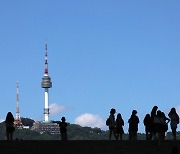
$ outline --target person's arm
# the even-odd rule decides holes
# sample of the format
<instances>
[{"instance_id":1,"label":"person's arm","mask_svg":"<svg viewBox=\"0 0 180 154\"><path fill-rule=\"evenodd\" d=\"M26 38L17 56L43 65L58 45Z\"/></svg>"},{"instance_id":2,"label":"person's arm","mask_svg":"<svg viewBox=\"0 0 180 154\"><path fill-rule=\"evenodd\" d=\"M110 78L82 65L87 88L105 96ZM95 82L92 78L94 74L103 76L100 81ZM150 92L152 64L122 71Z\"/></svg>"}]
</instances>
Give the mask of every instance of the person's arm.
<instances>
[{"instance_id":1,"label":"person's arm","mask_svg":"<svg viewBox=\"0 0 180 154\"><path fill-rule=\"evenodd\" d=\"M167 123L171 122L170 121L170 119L165 116L165 122L167 119Z\"/></svg>"}]
</instances>

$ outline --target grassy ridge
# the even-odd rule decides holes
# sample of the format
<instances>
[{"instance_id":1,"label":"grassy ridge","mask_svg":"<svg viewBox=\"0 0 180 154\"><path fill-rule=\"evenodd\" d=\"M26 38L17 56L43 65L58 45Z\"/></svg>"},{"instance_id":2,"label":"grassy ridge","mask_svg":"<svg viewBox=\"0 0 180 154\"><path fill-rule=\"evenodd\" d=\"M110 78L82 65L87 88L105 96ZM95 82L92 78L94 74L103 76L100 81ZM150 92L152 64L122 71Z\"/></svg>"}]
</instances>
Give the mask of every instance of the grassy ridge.
<instances>
[{"instance_id":1,"label":"grassy ridge","mask_svg":"<svg viewBox=\"0 0 180 154\"><path fill-rule=\"evenodd\" d=\"M108 140L109 131L105 131L100 129L100 128L82 127L78 125L74 124L69 124L68 128L67 126L68 132L68 139L71 140ZM14 133L14 139L19 138L17 139L30 140L60 140L61 138L59 134L55 135L53 135L48 132L41 134L40 133L30 129L16 129ZM5 123L3 122L1 123L0 124L0 140L6 140L6 136ZM27 118L22 118L22 121L24 125L28 125L31 127L34 121L34 120ZM143 133L138 133L138 140L145 140L145 134ZM171 140L172 138L172 136L170 132L168 132L166 136L166 139ZM124 134L123 136L123 140L128 140L128 134ZM177 135L177 139L180 139L180 132L178 132Z\"/></svg>"}]
</instances>

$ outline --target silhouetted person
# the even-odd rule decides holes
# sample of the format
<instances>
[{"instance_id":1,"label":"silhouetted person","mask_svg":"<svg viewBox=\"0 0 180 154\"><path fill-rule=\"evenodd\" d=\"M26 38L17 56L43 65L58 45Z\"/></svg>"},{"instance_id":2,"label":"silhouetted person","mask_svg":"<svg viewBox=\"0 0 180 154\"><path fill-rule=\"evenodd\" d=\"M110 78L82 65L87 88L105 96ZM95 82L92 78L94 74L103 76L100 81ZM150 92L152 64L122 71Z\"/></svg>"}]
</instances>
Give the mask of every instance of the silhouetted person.
<instances>
[{"instance_id":1,"label":"silhouetted person","mask_svg":"<svg viewBox=\"0 0 180 154\"><path fill-rule=\"evenodd\" d=\"M69 125L67 125L65 117L62 117L61 120L62 120L59 124L61 136L62 141L63 140L67 140L67 128L65 128Z\"/></svg>"},{"instance_id":2,"label":"silhouetted person","mask_svg":"<svg viewBox=\"0 0 180 154\"><path fill-rule=\"evenodd\" d=\"M170 124L172 132L174 139L175 141L176 139L176 132L177 126L179 123L179 117L177 113L176 114L176 109L174 108L172 108L168 115L171 121Z\"/></svg>"},{"instance_id":3,"label":"silhouetted person","mask_svg":"<svg viewBox=\"0 0 180 154\"><path fill-rule=\"evenodd\" d=\"M137 112L138 111L134 110L133 109L132 114L129 120L128 119L129 127L129 140L137 140L137 135L138 127L139 119L137 115L136 116Z\"/></svg>"},{"instance_id":4,"label":"silhouetted person","mask_svg":"<svg viewBox=\"0 0 180 154\"><path fill-rule=\"evenodd\" d=\"M157 114L158 115L154 116L154 122L153 120L154 124L154 128L152 129L154 129L153 131L154 135L153 133L154 137L155 140L159 140L160 142L161 138L162 126L160 118L161 118L161 111L159 110L158 109Z\"/></svg>"},{"instance_id":5,"label":"silhouetted person","mask_svg":"<svg viewBox=\"0 0 180 154\"><path fill-rule=\"evenodd\" d=\"M179 151L177 147L173 147L171 154L179 154Z\"/></svg>"},{"instance_id":6,"label":"silhouetted person","mask_svg":"<svg viewBox=\"0 0 180 154\"><path fill-rule=\"evenodd\" d=\"M150 114L146 114L146 115L143 121L145 127L146 139L147 140L151 140L152 138L152 129L151 131L152 127L152 123Z\"/></svg>"},{"instance_id":7,"label":"silhouetted person","mask_svg":"<svg viewBox=\"0 0 180 154\"><path fill-rule=\"evenodd\" d=\"M115 139L117 139L116 134L116 127L115 116L114 115L116 111L113 107L110 111L109 122L109 138L111 141L112 132L113 134Z\"/></svg>"},{"instance_id":8,"label":"silhouetted person","mask_svg":"<svg viewBox=\"0 0 180 154\"><path fill-rule=\"evenodd\" d=\"M119 136L121 141L122 140L122 136L124 133L123 127L124 125L124 119L123 121L122 117L120 113L118 115L117 113L116 124L116 132L117 136L116 136L118 140Z\"/></svg>"},{"instance_id":9,"label":"silhouetted person","mask_svg":"<svg viewBox=\"0 0 180 154\"><path fill-rule=\"evenodd\" d=\"M170 121L170 119L166 117L165 113L163 112L161 112L161 118L160 118L162 130L161 128L161 140L165 140L165 133L168 129L168 124Z\"/></svg>"},{"instance_id":10,"label":"silhouetted person","mask_svg":"<svg viewBox=\"0 0 180 154\"><path fill-rule=\"evenodd\" d=\"M8 112L6 118L5 122L6 126L6 130L7 140L13 140L13 133L15 129L14 126L14 118L11 112Z\"/></svg>"},{"instance_id":11,"label":"silhouetted person","mask_svg":"<svg viewBox=\"0 0 180 154\"><path fill-rule=\"evenodd\" d=\"M165 133L168 129L168 122L171 120L165 116L164 112L162 112L159 110L158 109L157 114L154 118L154 125L155 131L157 135L156 140L157 138L160 144L160 141L165 139Z\"/></svg>"},{"instance_id":12,"label":"silhouetted person","mask_svg":"<svg viewBox=\"0 0 180 154\"><path fill-rule=\"evenodd\" d=\"M157 131L154 125L154 117L157 116L157 111L158 107L156 106L155 105L152 109L151 114L151 132L152 136L154 139L155 141L157 139L156 135Z\"/></svg>"}]
</instances>

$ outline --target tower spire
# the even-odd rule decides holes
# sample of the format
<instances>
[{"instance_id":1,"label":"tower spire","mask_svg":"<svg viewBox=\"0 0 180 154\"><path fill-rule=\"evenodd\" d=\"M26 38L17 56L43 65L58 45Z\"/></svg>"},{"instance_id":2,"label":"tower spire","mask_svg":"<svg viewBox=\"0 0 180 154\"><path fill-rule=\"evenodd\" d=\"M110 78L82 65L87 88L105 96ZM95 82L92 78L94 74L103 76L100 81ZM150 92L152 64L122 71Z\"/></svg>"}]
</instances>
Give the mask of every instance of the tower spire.
<instances>
[{"instance_id":1,"label":"tower spire","mask_svg":"<svg viewBox=\"0 0 180 154\"><path fill-rule=\"evenodd\" d=\"M45 68L44 75L48 75L48 53L47 46L48 46L46 41L45 46Z\"/></svg>"}]
</instances>

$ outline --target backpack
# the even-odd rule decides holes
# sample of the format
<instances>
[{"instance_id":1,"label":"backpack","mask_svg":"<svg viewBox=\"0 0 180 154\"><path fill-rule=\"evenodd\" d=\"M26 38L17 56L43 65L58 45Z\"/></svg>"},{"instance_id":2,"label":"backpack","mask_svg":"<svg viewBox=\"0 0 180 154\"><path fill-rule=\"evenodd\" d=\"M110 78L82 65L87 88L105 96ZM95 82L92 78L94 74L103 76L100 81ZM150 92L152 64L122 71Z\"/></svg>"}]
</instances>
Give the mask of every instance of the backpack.
<instances>
[{"instance_id":1,"label":"backpack","mask_svg":"<svg viewBox=\"0 0 180 154\"><path fill-rule=\"evenodd\" d=\"M107 126L111 125L110 124L110 118L107 118L106 123Z\"/></svg>"}]
</instances>

